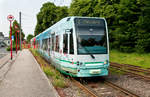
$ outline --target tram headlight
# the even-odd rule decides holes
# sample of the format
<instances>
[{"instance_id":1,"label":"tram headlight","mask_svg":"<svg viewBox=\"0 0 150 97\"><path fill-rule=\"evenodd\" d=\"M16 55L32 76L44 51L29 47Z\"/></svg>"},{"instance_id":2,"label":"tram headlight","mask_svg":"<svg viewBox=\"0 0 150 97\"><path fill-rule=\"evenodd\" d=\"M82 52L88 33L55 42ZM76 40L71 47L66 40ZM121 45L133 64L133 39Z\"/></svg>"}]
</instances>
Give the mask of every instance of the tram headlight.
<instances>
[{"instance_id":1,"label":"tram headlight","mask_svg":"<svg viewBox=\"0 0 150 97\"><path fill-rule=\"evenodd\" d=\"M108 60L107 59L104 63L104 65L108 64Z\"/></svg>"}]
</instances>

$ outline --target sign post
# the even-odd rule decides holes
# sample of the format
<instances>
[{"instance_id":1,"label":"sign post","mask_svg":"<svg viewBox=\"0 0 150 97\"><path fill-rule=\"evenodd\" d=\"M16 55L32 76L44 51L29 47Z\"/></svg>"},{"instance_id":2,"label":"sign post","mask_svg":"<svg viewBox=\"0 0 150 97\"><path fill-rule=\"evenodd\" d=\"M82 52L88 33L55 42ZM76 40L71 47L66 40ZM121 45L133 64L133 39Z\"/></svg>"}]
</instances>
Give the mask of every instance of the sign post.
<instances>
[{"instance_id":1,"label":"sign post","mask_svg":"<svg viewBox=\"0 0 150 97\"><path fill-rule=\"evenodd\" d=\"M14 16L10 15L8 15L7 18L10 23L10 35L11 47L10 45L11 49L11 61L13 57L12 52L12 29L11 24L14 19Z\"/></svg>"},{"instance_id":2,"label":"sign post","mask_svg":"<svg viewBox=\"0 0 150 97\"><path fill-rule=\"evenodd\" d=\"M13 51L13 47L14 37L13 34L11 40L12 38L12 49Z\"/></svg>"},{"instance_id":3,"label":"sign post","mask_svg":"<svg viewBox=\"0 0 150 97\"><path fill-rule=\"evenodd\" d=\"M17 43L17 31L15 32L16 42L16 55L17 53L18 48ZM19 29L17 28L19 27L15 25L15 30Z\"/></svg>"},{"instance_id":4,"label":"sign post","mask_svg":"<svg viewBox=\"0 0 150 97\"><path fill-rule=\"evenodd\" d=\"M20 45L19 44L19 32L21 31L17 30L18 36L18 45L17 49L19 50Z\"/></svg>"}]
</instances>

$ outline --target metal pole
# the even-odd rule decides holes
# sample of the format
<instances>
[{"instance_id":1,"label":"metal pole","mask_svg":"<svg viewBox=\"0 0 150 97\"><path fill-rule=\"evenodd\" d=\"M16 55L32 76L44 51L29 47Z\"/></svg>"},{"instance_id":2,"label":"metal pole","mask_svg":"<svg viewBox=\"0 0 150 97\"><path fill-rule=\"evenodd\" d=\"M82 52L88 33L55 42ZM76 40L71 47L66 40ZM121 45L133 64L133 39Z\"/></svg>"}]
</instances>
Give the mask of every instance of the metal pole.
<instances>
[{"instance_id":1,"label":"metal pole","mask_svg":"<svg viewBox=\"0 0 150 97\"><path fill-rule=\"evenodd\" d=\"M17 31L15 31L16 39L16 55L17 53Z\"/></svg>"},{"instance_id":2,"label":"metal pole","mask_svg":"<svg viewBox=\"0 0 150 97\"><path fill-rule=\"evenodd\" d=\"M21 31L22 33L21 28L21 12L19 12L19 16L20 24L20 50L22 50L21 43L22 43L21 36Z\"/></svg>"},{"instance_id":3,"label":"metal pole","mask_svg":"<svg viewBox=\"0 0 150 97\"><path fill-rule=\"evenodd\" d=\"M19 35L20 37L19 32L21 31L18 30L17 34L18 32L18 45L17 49L20 47L19 42L20 42L19 39Z\"/></svg>"},{"instance_id":4,"label":"metal pole","mask_svg":"<svg viewBox=\"0 0 150 97\"><path fill-rule=\"evenodd\" d=\"M11 61L13 57L12 54L12 32L11 21L10 22L10 35L11 47Z\"/></svg>"}]
</instances>

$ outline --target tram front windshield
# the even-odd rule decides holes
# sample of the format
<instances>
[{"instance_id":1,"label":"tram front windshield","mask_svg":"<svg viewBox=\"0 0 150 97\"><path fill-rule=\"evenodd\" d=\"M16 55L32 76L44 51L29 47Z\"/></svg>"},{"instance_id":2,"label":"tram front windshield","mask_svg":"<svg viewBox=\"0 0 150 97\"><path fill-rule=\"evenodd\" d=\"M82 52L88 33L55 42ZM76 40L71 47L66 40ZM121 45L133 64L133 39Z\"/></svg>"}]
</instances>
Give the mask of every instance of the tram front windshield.
<instances>
[{"instance_id":1,"label":"tram front windshield","mask_svg":"<svg viewBox=\"0 0 150 97\"><path fill-rule=\"evenodd\" d=\"M78 54L107 54L107 45L106 28L104 19L100 19L86 18L76 18L75 21L75 26L77 34L77 48Z\"/></svg>"}]
</instances>

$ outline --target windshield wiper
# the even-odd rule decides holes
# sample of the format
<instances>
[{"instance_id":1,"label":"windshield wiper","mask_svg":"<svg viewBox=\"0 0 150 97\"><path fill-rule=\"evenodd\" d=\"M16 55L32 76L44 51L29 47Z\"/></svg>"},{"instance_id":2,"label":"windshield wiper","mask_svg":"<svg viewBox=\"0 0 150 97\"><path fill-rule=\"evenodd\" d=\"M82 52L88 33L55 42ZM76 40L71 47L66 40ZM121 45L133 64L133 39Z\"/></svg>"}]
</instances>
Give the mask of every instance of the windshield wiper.
<instances>
[{"instance_id":1,"label":"windshield wiper","mask_svg":"<svg viewBox=\"0 0 150 97\"><path fill-rule=\"evenodd\" d=\"M91 53L88 51L90 50L88 50L84 47L83 46L81 47L85 49L84 50L88 52L92 58L95 59L95 56Z\"/></svg>"},{"instance_id":2,"label":"windshield wiper","mask_svg":"<svg viewBox=\"0 0 150 97\"><path fill-rule=\"evenodd\" d=\"M94 59L95 59L95 56L92 54L89 55Z\"/></svg>"}]
</instances>

